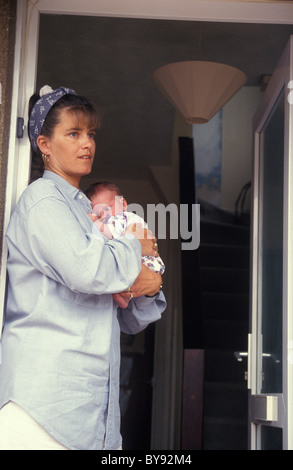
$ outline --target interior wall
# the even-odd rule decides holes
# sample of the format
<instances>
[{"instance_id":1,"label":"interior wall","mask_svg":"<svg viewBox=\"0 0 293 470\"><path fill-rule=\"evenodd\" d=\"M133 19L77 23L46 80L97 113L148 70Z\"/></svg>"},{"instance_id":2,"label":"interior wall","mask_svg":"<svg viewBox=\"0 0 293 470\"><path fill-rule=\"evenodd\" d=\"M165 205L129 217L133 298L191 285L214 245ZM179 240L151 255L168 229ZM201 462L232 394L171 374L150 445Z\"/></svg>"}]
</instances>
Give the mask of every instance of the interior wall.
<instances>
[{"instance_id":1,"label":"interior wall","mask_svg":"<svg viewBox=\"0 0 293 470\"><path fill-rule=\"evenodd\" d=\"M221 196L221 207L226 210L234 212L235 208L235 203L242 188L247 182L251 181L252 166L253 148L252 119L262 96L262 93L259 87L244 87L223 107L222 136L222 173ZM248 199L247 204L250 204Z\"/></svg>"},{"instance_id":2,"label":"interior wall","mask_svg":"<svg viewBox=\"0 0 293 470\"><path fill-rule=\"evenodd\" d=\"M261 88L248 86L238 91L226 104L221 111L221 116L217 115L207 124L192 126L196 177L197 181L197 195L200 201L204 201L233 213L235 209L235 204L240 193L245 184L251 181L253 150L252 120L262 96ZM247 194L243 211L250 210L250 193Z\"/></svg>"},{"instance_id":3,"label":"interior wall","mask_svg":"<svg viewBox=\"0 0 293 470\"><path fill-rule=\"evenodd\" d=\"M221 174L221 193L219 206L223 209L232 212L235 210L235 203L242 188L247 182L251 181L252 168L253 148L252 120L263 94L259 87L243 87L222 109L222 141ZM193 137L192 126L186 123L180 114L176 113L174 124L172 147L172 154L171 158L172 166L168 167L151 167L164 194L165 199L167 203L178 201L176 182L178 179L178 167L176 161L178 150L178 136ZM249 209L250 200L248 196L244 209Z\"/></svg>"}]
</instances>

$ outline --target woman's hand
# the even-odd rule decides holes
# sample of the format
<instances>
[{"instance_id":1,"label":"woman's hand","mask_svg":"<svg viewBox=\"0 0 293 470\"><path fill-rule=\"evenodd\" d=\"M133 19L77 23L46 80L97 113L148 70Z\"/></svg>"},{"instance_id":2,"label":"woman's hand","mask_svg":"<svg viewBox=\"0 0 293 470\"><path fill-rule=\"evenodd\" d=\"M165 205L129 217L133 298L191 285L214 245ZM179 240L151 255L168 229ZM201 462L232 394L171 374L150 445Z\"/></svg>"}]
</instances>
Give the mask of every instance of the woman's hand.
<instances>
[{"instance_id":1,"label":"woman's hand","mask_svg":"<svg viewBox=\"0 0 293 470\"><path fill-rule=\"evenodd\" d=\"M134 283L130 288L130 293L131 291L133 297L137 297L145 295L152 296L158 293L161 287L162 283L162 279L161 275L156 273L152 271L146 266L143 263L140 273Z\"/></svg>"},{"instance_id":2,"label":"woman's hand","mask_svg":"<svg viewBox=\"0 0 293 470\"><path fill-rule=\"evenodd\" d=\"M137 238L141 244L142 250L142 256L159 256L158 249L157 240L149 229L143 228L141 224L132 224L126 230L125 234L131 234L137 237Z\"/></svg>"}]
</instances>

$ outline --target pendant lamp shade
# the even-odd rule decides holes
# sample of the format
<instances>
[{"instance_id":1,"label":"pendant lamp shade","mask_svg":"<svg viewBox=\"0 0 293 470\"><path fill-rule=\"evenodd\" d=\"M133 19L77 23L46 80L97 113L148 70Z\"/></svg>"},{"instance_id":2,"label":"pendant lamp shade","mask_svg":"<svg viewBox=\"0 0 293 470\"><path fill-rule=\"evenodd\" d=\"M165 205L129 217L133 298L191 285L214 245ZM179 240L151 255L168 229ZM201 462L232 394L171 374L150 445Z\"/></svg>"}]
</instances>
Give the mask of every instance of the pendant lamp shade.
<instances>
[{"instance_id":1,"label":"pendant lamp shade","mask_svg":"<svg viewBox=\"0 0 293 470\"><path fill-rule=\"evenodd\" d=\"M187 122L193 124L199 124L208 122L238 90L246 83L247 79L243 72L234 67L218 63L203 61L183 61L185 62L172 63L161 67L154 72L153 79L160 90L177 110L181 113Z\"/></svg>"}]
</instances>

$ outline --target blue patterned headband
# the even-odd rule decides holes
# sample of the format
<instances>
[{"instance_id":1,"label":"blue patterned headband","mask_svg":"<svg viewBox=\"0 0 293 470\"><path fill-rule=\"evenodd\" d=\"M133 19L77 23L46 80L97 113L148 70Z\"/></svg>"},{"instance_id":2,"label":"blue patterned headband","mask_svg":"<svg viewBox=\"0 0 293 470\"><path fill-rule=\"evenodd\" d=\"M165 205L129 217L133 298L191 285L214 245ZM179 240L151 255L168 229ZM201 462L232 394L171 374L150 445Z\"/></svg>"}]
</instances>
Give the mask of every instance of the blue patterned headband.
<instances>
[{"instance_id":1,"label":"blue patterned headband","mask_svg":"<svg viewBox=\"0 0 293 470\"><path fill-rule=\"evenodd\" d=\"M46 85L40 91L40 98L35 104L30 115L29 122L29 136L33 149L37 152L38 148L37 141L38 136L41 135L42 126L48 113L53 105L62 97L67 94L71 94L76 95L75 91L69 88L61 87L53 91L52 88Z\"/></svg>"}]
</instances>

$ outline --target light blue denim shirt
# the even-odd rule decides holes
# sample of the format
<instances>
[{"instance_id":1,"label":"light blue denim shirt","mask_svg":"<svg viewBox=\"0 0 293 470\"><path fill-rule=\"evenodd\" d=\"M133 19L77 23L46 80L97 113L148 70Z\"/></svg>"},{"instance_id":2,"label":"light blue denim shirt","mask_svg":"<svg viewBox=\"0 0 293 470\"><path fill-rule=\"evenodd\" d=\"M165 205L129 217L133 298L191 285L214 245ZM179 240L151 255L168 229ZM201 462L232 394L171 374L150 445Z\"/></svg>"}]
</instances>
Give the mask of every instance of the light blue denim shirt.
<instances>
[{"instance_id":1,"label":"light blue denim shirt","mask_svg":"<svg viewBox=\"0 0 293 470\"><path fill-rule=\"evenodd\" d=\"M91 211L90 202L83 193L54 173L46 171L43 177L33 183L25 190L12 214L6 237L9 251L7 301L2 339L2 364L0 368L0 407L10 400L19 404L55 438L68 449L87 450L100 450L105 440L105 450L117 449L121 445L119 399L120 331L133 335L142 330L150 323L159 319L166 305L162 292L153 298L142 297L131 300L128 309L117 308L112 299L112 293L123 291L133 284L141 268L141 246L136 238L105 239L102 235L92 233L92 223L87 214Z\"/></svg>"}]
</instances>

